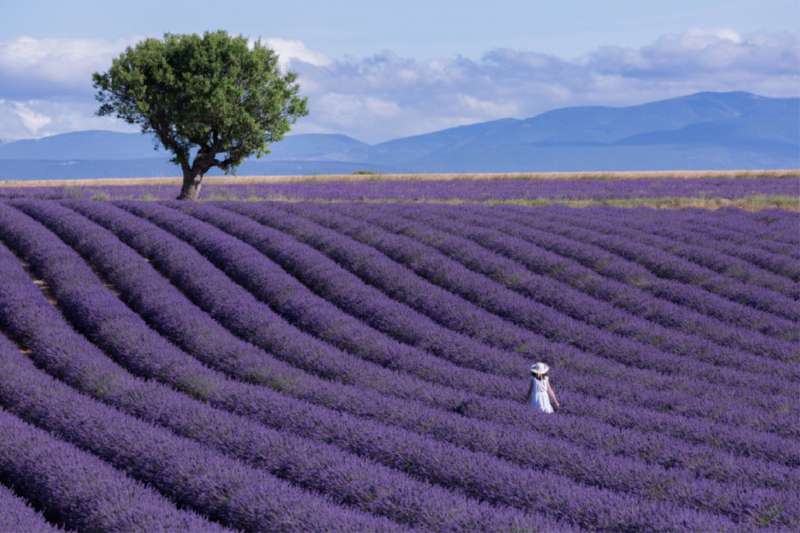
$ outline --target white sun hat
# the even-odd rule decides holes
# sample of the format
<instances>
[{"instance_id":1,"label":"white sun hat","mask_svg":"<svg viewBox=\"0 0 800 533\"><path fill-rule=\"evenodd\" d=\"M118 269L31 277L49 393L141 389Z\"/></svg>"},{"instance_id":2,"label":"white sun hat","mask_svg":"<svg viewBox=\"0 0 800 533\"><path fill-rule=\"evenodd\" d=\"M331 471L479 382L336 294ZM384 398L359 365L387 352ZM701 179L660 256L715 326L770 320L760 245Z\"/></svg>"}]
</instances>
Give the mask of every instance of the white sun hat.
<instances>
[{"instance_id":1,"label":"white sun hat","mask_svg":"<svg viewBox=\"0 0 800 533\"><path fill-rule=\"evenodd\" d=\"M546 364L542 362L537 362L536 364L531 366L531 372L537 374L542 374L548 372L549 368L550 367Z\"/></svg>"}]
</instances>

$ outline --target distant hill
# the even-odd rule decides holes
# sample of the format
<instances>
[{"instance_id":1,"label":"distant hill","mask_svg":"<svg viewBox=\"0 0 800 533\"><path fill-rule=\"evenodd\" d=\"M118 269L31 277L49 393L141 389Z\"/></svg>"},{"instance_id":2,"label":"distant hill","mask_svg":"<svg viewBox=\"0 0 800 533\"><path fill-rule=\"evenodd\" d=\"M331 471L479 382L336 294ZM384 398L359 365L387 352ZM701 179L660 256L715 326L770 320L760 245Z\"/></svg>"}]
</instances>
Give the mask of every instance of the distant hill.
<instances>
[{"instance_id":1,"label":"distant hill","mask_svg":"<svg viewBox=\"0 0 800 533\"><path fill-rule=\"evenodd\" d=\"M105 160L170 159L172 154L162 149L155 151L152 137L136 133L125 133L97 130L90 130L57 135L35 140L22 140L0 145L0 160L16 159L33 160ZM283 140L270 146L272 159L308 159L359 148L370 147L367 144L343 135L307 134L287 137Z\"/></svg>"},{"instance_id":2,"label":"distant hill","mask_svg":"<svg viewBox=\"0 0 800 533\"><path fill-rule=\"evenodd\" d=\"M244 175L348 173L360 169L381 172L415 172L422 173L653 170L702 170L800 168L800 98L768 98L744 92L716 93L707 92L629 107L588 106L557 109L525 120L505 119L441 130L433 133L392 140L372 146L347 136L336 134L294 134L270 146L272 153L259 160L246 161L237 173ZM101 131L84 131L0 145L0 174L0 179L54 179L180 175L178 168L166 161L170 155L154 149L149 136Z\"/></svg>"},{"instance_id":3,"label":"distant hill","mask_svg":"<svg viewBox=\"0 0 800 533\"><path fill-rule=\"evenodd\" d=\"M90 130L56 135L35 140L21 140L6 144L0 145L0 160L13 159L36 160L124 160L156 158L168 160L171 156L164 150L156 151L151 137L136 133L123 133L99 130Z\"/></svg>"},{"instance_id":4,"label":"distant hill","mask_svg":"<svg viewBox=\"0 0 800 533\"><path fill-rule=\"evenodd\" d=\"M411 171L442 172L490 172L612 170L726 169L749 168L800 168L800 98L780 99L762 97L742 92L728 93L705 93L629 107L577 107L554 110L525 120L510 119L467 126L391 141L374 146L362 161L377 164L402 166Z\"/></svg>"}]
</instances>

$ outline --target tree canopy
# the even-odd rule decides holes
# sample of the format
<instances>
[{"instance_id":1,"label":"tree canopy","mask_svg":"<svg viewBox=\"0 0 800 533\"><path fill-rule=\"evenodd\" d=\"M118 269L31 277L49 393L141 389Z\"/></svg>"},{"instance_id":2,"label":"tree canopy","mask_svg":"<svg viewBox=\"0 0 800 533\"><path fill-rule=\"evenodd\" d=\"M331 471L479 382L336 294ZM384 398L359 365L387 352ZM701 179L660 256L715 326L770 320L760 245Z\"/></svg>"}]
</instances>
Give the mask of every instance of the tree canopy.
<instances>
[{"instance_id":1,"label":"tree canopy","mask_svg":"<svg viewBox=\"0 0 800 533\"><path fill-rule=\"evenodd\" d=\"M97 115L115 115L129 123L141 125L141 132L154 134L156 141L175 155L171 160L182 168L183 184L179 199L196 200L204 173L216 165L227 174L234 172L244 159L253 155L260 157L269 152L268 145L281 140L298 118L308 114L307 99L298 96L299 88L294 72L281 73L276 52L256 41L250 47L246 38L218 32L206 32L203 36L166 34L163 39L148 38L116 57L107 73L93 73L94 86L98 91L96 98L101 104ZM189 161L194 148L198 149L193 161Z\"/></svg>"}]
</instances>

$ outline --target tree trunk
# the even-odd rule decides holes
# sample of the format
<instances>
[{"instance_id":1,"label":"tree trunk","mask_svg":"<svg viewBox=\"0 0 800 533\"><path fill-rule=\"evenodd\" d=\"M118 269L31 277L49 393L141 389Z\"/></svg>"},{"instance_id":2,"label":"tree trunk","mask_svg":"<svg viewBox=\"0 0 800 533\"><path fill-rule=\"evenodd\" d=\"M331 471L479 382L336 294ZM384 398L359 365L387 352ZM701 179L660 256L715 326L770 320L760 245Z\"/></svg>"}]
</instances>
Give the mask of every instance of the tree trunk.
<instances>
[{"instance_id":1,"label":"tree trunk","mask_svg":"<svg viewBox=\"0 0 800 533\"><path fill-rule=\"evenodd\" d=\"M177 198L177 200L183 200L194 201L198 198L204 173L191 169L184 169L183 183L180 194Z\"/></svg>"}]
</instances>

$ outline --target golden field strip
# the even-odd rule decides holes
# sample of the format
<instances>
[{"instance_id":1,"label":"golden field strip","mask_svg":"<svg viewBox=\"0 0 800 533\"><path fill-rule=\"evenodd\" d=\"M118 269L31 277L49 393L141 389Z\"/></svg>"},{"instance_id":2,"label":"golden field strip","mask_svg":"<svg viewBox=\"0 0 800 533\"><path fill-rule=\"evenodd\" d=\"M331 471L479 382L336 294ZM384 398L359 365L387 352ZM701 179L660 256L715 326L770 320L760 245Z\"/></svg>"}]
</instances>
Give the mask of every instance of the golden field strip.
<instances>
[{"instance_id":1,"label":"golden field strip","mask_svg":"<svg viewBox=\"0 0 800 533\"><path fill-rule=\"evenodd\" d=\"M559 172L537 173L483 173L461 174L362 174L328 175L262 176L212 176L204 178L203 185L223 185L285 183L296 182L329 182L344 181L351 182L374 181L409 181L462 180L466 181L489 180L600 180L623 179L657 179L662 178L685 179L710 178L738 178L742 179L768 177L779 178L800 178L800 169L778 170L751 170L710 171L657 171L605 172ZM179 177L164 177L160 178L115 178L76 180L0 181L0 187L55 187L155 185L180 185L183 179Z\"/></svg>"}]
</instances>

